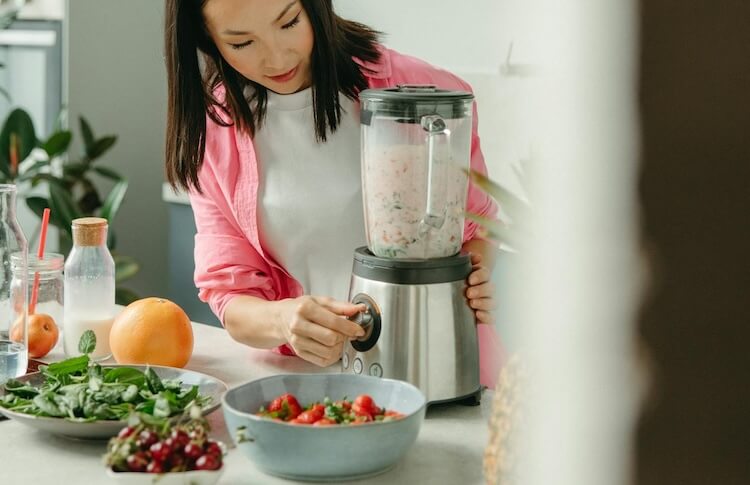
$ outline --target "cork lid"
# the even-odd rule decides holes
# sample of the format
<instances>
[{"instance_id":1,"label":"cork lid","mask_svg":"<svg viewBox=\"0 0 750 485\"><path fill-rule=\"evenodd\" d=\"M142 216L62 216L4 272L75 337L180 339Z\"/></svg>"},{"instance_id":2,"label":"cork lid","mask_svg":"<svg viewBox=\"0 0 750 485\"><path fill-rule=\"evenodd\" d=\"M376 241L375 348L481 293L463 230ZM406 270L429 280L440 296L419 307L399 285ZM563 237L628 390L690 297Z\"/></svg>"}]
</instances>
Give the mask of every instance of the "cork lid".
<instances>
[{"instance_id":1,"label":"cork lid","mask_svg":"<svg viewBox=\"0 0 750 485\"><path fill-rule=\"evenodd\" d=\"M72 222L72 229L74 246L97 246L104 245L106 241L108 224L106 219L95 217L76 218Z\"/></svg>"}]
</instances>

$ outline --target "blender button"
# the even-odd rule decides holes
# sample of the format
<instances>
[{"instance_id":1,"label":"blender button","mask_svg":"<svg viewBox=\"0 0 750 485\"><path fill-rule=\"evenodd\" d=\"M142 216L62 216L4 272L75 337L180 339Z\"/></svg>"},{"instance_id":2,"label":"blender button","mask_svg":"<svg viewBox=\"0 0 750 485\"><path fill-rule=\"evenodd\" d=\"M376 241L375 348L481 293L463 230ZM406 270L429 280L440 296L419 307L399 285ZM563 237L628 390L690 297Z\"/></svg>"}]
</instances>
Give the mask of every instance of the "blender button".
<instances>
[{"instance_id":1,"label":"blender button","mask_svg":"<svg viewBox=\"0 0 750 485\"><path fill-rule=\"evenodd\" d=\"M378 377L382 377L383 373L383 369L382 368L379 364L375 363L370 366L369 370L369 374L372 376Z\"/></svg>"},{"instance_id":2,"label":"blender button","mask_svg":"<svg viewBox=\"0 0 750 485\"><path fill-rule=\"evenodd\" d=\"M357 374L361 374L363 369L363 365L362 361L358 358L355 358L353 365L354 372Z\"/></svg>"},{"instance_id":3,"label":"blender button","mask_svg":"<svg viewBox=\"0 0 750 485\"><path fill-rule=\"evenodd\" d=\"M345 351L342 356L342 365L344 369L347 369L349 366L349 356Z\"/></svg>"}]
</instances>

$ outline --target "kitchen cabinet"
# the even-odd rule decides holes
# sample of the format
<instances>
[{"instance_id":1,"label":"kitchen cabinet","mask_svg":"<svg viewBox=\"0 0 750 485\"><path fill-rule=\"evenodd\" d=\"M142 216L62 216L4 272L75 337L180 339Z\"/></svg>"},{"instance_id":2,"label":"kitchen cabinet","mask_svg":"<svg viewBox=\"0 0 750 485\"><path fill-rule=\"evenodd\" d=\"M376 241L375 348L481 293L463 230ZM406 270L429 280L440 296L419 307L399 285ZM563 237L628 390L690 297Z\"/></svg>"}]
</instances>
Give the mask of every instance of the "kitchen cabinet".
<instances>
[{"instance_id":1,"label":"kitchen cabinet","mask_svg":"<svg viewBox=\"0 0 750 485\"><path fill-rule=\"evenodd\" d=\"M211 325L220 326L220 322L207 304L199 300L193 278L193 274L195 266L193 253L196 230L193 213L187 196L182 193L176 193L165 183L162 189L162 196L168 207L168 282L167 298L179 305L193 321L200 321Z\"/></svg>"}]
</instances>

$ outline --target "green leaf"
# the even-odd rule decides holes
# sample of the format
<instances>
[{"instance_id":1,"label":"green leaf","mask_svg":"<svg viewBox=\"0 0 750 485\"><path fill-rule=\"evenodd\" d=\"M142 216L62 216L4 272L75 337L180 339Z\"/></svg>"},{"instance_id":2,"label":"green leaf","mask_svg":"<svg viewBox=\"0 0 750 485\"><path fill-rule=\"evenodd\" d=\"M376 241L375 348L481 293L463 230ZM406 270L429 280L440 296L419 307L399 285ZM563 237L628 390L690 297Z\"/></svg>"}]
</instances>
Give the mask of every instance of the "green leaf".
<instances>
[{"instance_id":1,"label":"green leaf","mask_svg":"<svg viewBox=\"0 0 750 485\"><path fill-rule=\"evenodd\" d=\"M95 141L94 135L89 123L87 121L83 116L79 116L79 121L80 129L83 140L85 153L89 153L93 148Z\"/></svg>"},{"instance_id":2,"label":"green leaf","mask_svg":"<svg viewBox=\"0 0 750 485\"><path fill-rule=\"evenodd\" d=\"M146 381L146 377L144 373L137 369L129 367L120 367L116 368L112 368L107 371L104 376L104 383L111 383L116 382L124 384L133 384L139 387L145 386Z\"/></svg>"},{"instance_id":3,"label":"green leaf","mask_svg":"<svg viewBox=\"0 0 750 485\"><path fill-rule=\"evenodd\" d=\"M154 416L164 418L171 416L171 407L169 402L167 398L161 395L156 398L153 413Z\"/></svg>"},{"instance_id":4,"label":"green leaf","mask_svg":"<svg viewBox=\"0 0 750 485\"><path fill-rule=\"evenodd\" d=\"M9 379L5 384L5 390L18 396L26 399L30 399L39 394L39 390L27 384L16 379Z\"/></svg>"},{"instance_id":5,"label":"green leaf","mask_svg":"<svg viewBox=\"0 0 750 485\"><path fill-rule=\"evenodd\" d=\"M41 411L50 416L57 417L61 417L66 415L66 413L60 410L59 406L55 403L54 398L54 394L50 392L38 395L33 398L33 402Z\"/></svg>"},{"instance_id":6,"label":"green leaf","mask_svg":"<svg viewBox=\"0 0 750 485\"><path fill-rule=\"evenodd\" d=\"M72 139L72 135L70 131L59 131L51 135L46 142L43 143L42 147L45 151L50 159L65 152L68 148Z\"/></svg>"},{"instance_id":7,"label":"green leaf","mask_svg":"<svg viewBox=\"0 0 750 485\"><path fill-rule=\"evenodd\" d=\"M32 197L26 197L26 205L31 209L33 213L41 219L43 216L44 209L50 207L50 202L46 198L34 196ZM58 216L57 212L50 211L50 223L57 227L63 228L65 222Z\"/></svg>"},{"instance_id":8,"label":"green leaf","mask_svg":"<svg viewBox=\"0 0 750 485\"><path fill-rule=\"evenodd\" d=\"M147 383L150 390L154 393L158 393L164 390L163 384L161 380L154 370L150 367L147 367L145 374Z\"/></svg>"},{"instance_id":9,"label":"green leaf","mask_svg":"<svg viewBox=\"0 0 750 485\"><path fill-rule=\"evenodd\" d=\"M91 330L85 330L81 336L78 346L78 350L83 354L89 354L93 352L96 347L96 337L95 333Z\"/></svg>"},{"instance_id":10,"label":"green leaf","mask_svg":"<svg viewBox=\"0 0 750 485\"><path fill-rule=\"evenodd\" d=\"M23 173L16 179L19 181L25 181L34 178L38 173L41 169L49 165L49 161L45 160L38 160L29 167L23 170Z\"/></svg>"},{"instance_id":11,"label":"green leaf","mask_svg":"<svg viewBox=\"0 0 750 485\"><path fill-rule=\"evenodd\" d=\"M526 220L529 217L530 211L529 205L524 201L505 188L494 182L484 175L471 169L471 171L467 171L470 175L472 181L480 188L495 199L501 205L503 210L514 222Z\"/></svg>"},{"instance_id":12,"label":"green leaf","mask_svg":"<svg viewBox=\"0 0 750 485\"><path fill-rule=\"evenodd\" d=\"M116 182L121 180L124 178L120 174L109 168L101 166L97 166L92 169L100 175Z\"/></svg>"},{"instance_id":13,"label":"green leaf","mask_svg":"<svg viewBox=\"0 0 750 485\"><path fill-rule=\"evenodd\" d=\"M133 277L139 270L139 265L133 258L121 255L114 255L115 269L115 274L116 282L119 283Z\"/></svg>"},{"instance_id":14,"label":"green leaf","mask_svg":"<svg viewBox=\"0 0 750 485\"><path fill-rule=\"evenodd\" d=\"M121 180L114 186L104 201L100 216L106 219L110 225L111 225L122 203L128 188L128 182L124 180Z\"/></svg>"},{"instance_id":15,"label":"green leaf","mask_svg":"<svg viewBox=\"0 0 750 485\"><path fill-rule=\"evenodd\" d=\"M129 402L133 401L137 397L139 389L140 383L139 385L131 384L123 391L122 396L122 401Z\"/></svg>"},{"instance_id":16,"label":"green leaf","mask_svg":"<svg viewBox=\"0 0 750 485\"><path fill-rule=\"evenodd\" d=\"M136 293L129 289L121 287L116 287L115 298L117 304L126 306L131 303L141 298L137 293Z\"/></svg>"},{"instance_id":17,"label":"green leaf","mask_svg":"<svg viewBox=\"0 0 750 485\"><path fill-rule=\"evenodd\" d=\"M81 162L68 162L63 165L63 172L64 176L73 178L77 179L85 174L88 169L88 167L85 163Z\"/></svg>"},{"instance_id":18,"label":"green leaf","mask_svg":"<svg viewBox=\"0 0 750 485\"><path fill-rule=\"evenodd\" d=\"M17 139L18 160L19 164L27 158L36 145L36 137L32 119L27 112L19 108L12 111L8 116L0 133L0 169L6 176L11 177L11 171L10 166L11 134Z\"/></svg>"},{"instance_id":19,"label":"green leaf","mask_svg":"<svg viewBox=\"0 0 750 485\"><path fill-rule=\"evenodd\" d=\"M61 228L72 237L72 221L77 218L82 217L78 210L74 201L70 193L58 184L53 183L49 185L50 195L50 206L51 212L56 213L63 224Z\"/></svg>"},{"instance_id":20,"label":"green leaf","mask_svg":"<svg viewBox=\"0 0 750 485\"><path fill-rule=\"evenodd\" d=\"M112 135L101 138L95 141L90 151L87 151L87 155L92 161L100 157L110 149L114 145L117 140L117 136Z\"/></svg>"},{"instance_id":21,"label":"green leaf","mask_svg":"<svg viewBox=\"0 0 750 485\"><path fill-rule=\"evenodd\" d=\"M58 377L82 371L88 367L89 361L88 355L80 355L82 356L73 357L65 360L50 364L45 370L45 373L54 376Z\"/></svg>"}]
</instances>

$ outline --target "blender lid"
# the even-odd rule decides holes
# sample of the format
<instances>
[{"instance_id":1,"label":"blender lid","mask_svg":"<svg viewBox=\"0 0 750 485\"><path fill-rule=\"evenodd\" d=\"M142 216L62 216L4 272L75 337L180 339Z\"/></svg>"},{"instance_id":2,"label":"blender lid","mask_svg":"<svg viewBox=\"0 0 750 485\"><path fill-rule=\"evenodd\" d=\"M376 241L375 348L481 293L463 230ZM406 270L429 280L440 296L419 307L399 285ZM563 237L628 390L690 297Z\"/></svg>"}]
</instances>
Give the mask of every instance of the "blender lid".
<instances>
[{"instance_id":1,"label":"blender lid","mask_svg":"<svg viewBox=\"0 0 750 485\"><path fill-rule=\"evenodd\" d=\"M408 103L417 103L421 102L434 103L444 103L451 104L460 101L473 100L474 96L472 93L465 91L438 89L436 85L418 85L402 84L395 87L376 89L369 89L363 90L360 94L360 99L365 100L375 100L392 101Z\"/></svg>"},{"instance_id":2,"label":"blender lid","mask_svg":"<svg viewBox=\"0 0 750 485\"><path fill-rule=\"evenodd\" d=\"M443 283L463 280L468 277L472 269L470 257L467 253L462 252L453 256L428 259L393 259L376 256L366 247L360 247L355 250L353 268L353 274L362 278L389 283L410 285Z\"/></svg>"},{"instance_id":3,"label":"blender lid","mask_svg":"<svg viewBox=\"0 0 750 485\"><path fill-rule=\"evenodd\" d=\"M386 116L393 116L399 118L403 122L418 123L423 115L430 113L438 114L446 119L459 119L471 116L472 111L471 106L475 96L469 92L440 89L433 85L398 85L397 87L363 90L359 95L362 106L361 123L365 125L369 125L374 114L379 113Z\"/></svg>"}]
</instances>

